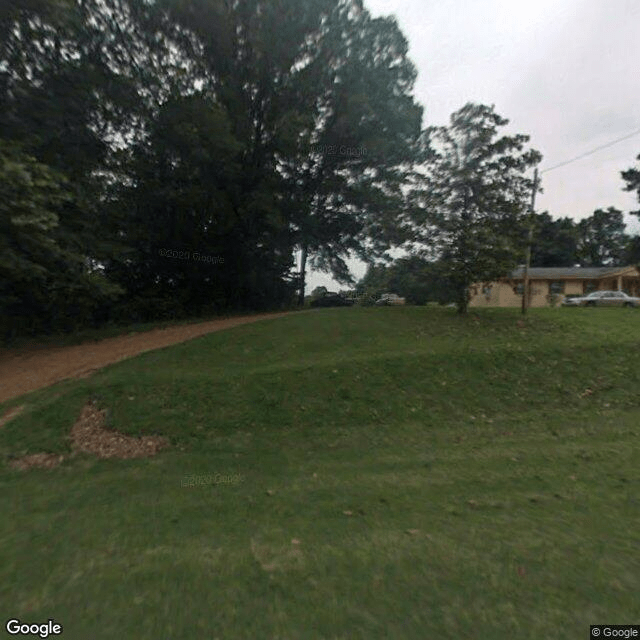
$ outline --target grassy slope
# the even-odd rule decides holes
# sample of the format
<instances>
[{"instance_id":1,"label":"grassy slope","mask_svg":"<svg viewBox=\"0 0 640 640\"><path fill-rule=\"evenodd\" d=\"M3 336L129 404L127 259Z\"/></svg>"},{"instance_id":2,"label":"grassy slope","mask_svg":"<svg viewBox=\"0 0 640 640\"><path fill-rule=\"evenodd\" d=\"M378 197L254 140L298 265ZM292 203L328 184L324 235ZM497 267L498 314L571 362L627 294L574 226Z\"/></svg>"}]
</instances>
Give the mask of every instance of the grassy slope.
<instances>
[{"instance_id":1,"label":"grassy slope","mask_svg":"<svg viewBox=\"0 0 640 640\"><path fill-rule=\"evenodd\" d=\"M176 446L156 458L140 461L98 461L84 456L51 471L12 472L2 462L0 477L0 541L0 614L35 621L55 617L69 638L429 638L586 638L589 623L637 623L640 618L640 474L638 470L640 346L640 314L630 310L542 310L532 312L523 331L515 310L484 310L465 319L446 309L396 308L325 310L244 326L113 365L88 379L64 383L0 407L28 403L28 410L0 430L0 455L67 450L69 429L85 400L95 398L109 410L109 425L130 434L162 433ZM215 476L199 486L185 487L184 478L193 474ZM216 475L242 474L238 482L220 483Z\"/></svg>"}]
</instances>

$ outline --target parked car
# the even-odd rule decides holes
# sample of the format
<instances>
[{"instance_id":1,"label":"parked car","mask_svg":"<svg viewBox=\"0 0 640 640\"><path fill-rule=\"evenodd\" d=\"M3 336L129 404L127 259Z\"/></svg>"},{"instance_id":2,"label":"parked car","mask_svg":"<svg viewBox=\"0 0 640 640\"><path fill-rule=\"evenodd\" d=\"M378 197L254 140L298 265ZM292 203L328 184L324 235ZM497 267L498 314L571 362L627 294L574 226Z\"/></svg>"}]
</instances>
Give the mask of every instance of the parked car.
<instances>
[{"instance_id":1,"label":"parked car","mask_svg":"<svg viewBox=\"0 0 640 640\"><path fill-rule=\"evenodd\" d=\"M581 306L595 306L610 307L615 306L640 307L640 298L632 297L621 291L597 291L581 297L566 298L561 305L570 307Z\"/></svg>"},{"instance_id":2,"label":"parked car","mask_svg":"<svg viewBox=\"0 0 640 640\"><path fill-rule=\"evenodd\" d=\"M374 303L379 306L404 305L406 302L405 298L400 297L396 294L392 293L384 294L379 299Z\"/></svg>"},{"instance_id":3,"label":"parked car","mask_svg":"<svg viewBox=\"0 0 640 640\"><path fill-rule=\"evenodd\" d=\"M310 306L315 308L320 307L330 307L351 306L354 304L353 300L346 299L338 294L330 292L320 297L316 298L310 302Z\"/></svg>"}]
</instances>

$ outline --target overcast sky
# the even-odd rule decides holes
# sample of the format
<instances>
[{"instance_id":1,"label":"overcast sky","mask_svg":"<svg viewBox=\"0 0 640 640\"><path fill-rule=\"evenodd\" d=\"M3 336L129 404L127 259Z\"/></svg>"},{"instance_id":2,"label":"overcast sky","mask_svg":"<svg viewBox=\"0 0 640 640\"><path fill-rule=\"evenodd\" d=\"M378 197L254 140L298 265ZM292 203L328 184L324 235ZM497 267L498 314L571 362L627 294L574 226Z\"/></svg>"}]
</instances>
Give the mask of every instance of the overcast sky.
<instances>
[{"instance_id":1,"label":"overcast sky","mask_svg":"<svg viewBox=\"0 0 640 640\"><path fill-rule=\"evenodd\" d=\"M423 126L447 124L450 114L469 101L495 105L497 112L511 121L507 131L531 135L530 145L542 152L541 171L640 129L640 76L637 66L640 55L640 0L459 0L365 0L365 7L375 16L394 14L409 43L409 56L419 71L413 95L424 108ZM634 165L640 150L640 134L590 156L542 175L543 193L537 197L536 211L548 210L554 218L568 216L577 220L592 214L594 209L614 206L626 212L640 208L633 194L624 192L620 172ZM327 275L310 272L307 293L320 284L337 291L340 287ZM364 266L356 261L349 262L355 277L363 276ZM636 218L627 217L628 231L640 232Z\"/></svg>"}]
</instances>

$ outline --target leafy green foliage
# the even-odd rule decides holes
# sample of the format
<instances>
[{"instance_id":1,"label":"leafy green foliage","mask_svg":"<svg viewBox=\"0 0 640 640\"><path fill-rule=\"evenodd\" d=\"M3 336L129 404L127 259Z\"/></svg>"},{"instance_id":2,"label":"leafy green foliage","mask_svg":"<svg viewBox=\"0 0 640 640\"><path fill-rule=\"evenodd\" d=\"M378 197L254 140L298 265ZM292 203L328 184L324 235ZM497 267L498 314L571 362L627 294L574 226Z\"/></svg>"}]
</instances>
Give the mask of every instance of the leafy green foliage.
<instances>
[{"instance_id":1,"label":"leafy green foliage","mask_svg":"<svg viewBox=\"0 0 640 640\"><path fill-rule=\"evenodd\" d=\"M547 211L540 214L534 214L534 230L531 254L531 267L572 267L579 262L578 253L578 232L576 228L576 223L569 217L553 220Z\"/></svg>"},{"instance_id":2,"label":"leafy green foliage","mask_svg":"<svg viewBox=\"0 0 640 640\"><path fill-rule=\"evenodd\" d=\"M125 0L19 0L0 12L0 138L17 143L39 162L67 176L73 204L57 211L56 237L84 257L90 271L126 290L120 304L111 307L96 299L100 319L141 321L226 309L261 308L291 304L293 287L304 288L306 258L346 282L351 279L344 259L354 252L362 256L382 253L398 235L396 220L405 205L400 187L414 159L422 111L410 96L416 72L407 57L408 45L393 19L373 19L357 0L284 0L278 3L164 0L150 3ZM165 260L157 253L162 249L224 258L224 266L212 269L190 261ZM292 272L294 249L304 249L302 273Z\"/></svg>"},{"instance_id":3,"label":"leafy green foliage","mask_svg":"<svg viewBox=\"0 0 640 640\"><path fill-rule=\"evenodd\" d=\"M576 222L569 218L553 220L547 212L534 215L534 232L531 259L531 265L535 267L569 267L578 264L586 267L595 266L624 266L640 262L638 238L627 235L622 212L610 206L607 210L597 209L593 215Z\"/></svg>"},{"instance_id":4,"label":"leafy green foliage","mask_svg":"<svg viewBox=\"0 0 640 640\"><path fill-rule=\"evenodd\" d=\"M68 234L59 233L60 219L75 205L65 177L22 151L17 146L0 141L0 306L3 310L1 329L5 337L12 337L20 318L27 325L22 327L23 331L40 331L78 326L76 316L90 317L93 309L92 300L110 300L120 292L119 288L105 280L101 273L88 269L85 256L76 250L74 238Z\"/></svg>"},{"instance_id":5,"label":"leafy green foliage","mask_svg":"<svg viewBox=\"0 0 640 640\"><path fill-rule=\"evenodd\" d=\"M580 221L577 225L577 256L583 266L618 266L622 265L630 238L625 232L625 225L622 212L614 207L609 207L606 211L601 209L594 211L593 215Z\"/></svg>"},{"instance_id":6,"label":"leafy green foliage","mask_svg":"<svg viewBox=\"0 0 640 640\"><path fill-rule=\"evenodd\" d=\"M311 298L320 298L325 296L328 292L327 288L323 286L319 286L314 288L314 289L311 293Z\"/></svg>"},{"instance_id":7,"label":"leafy green foliage","mask_svg":"<svg viewBox=\"0 0 640 640\"><path fill-rule=\"evenodd\" d=\"M409 304L423 305L429 302L437 302L441 304L454 302L455 294L446 273L446 265L439 262L430 262L418 256L410 256L403 258L398 258L389 265L380 264L370 266L365 275L358 283L357 290L362 292L363 297L378 299L382 293L392 292L406 299Z\"/></svg>"},{"instance_id":8,"label":"leafy green foliage","mask_svg":"<svg viewBox=\"0 0 640 640\"><path fill-rule=\"evenodd\" d=\"M276 162L285 184L285 205L290 210L294 244L303 251L300 290L302 296L307 257L315 268L332 273L339 282L352 283L345 259L354 254L364 259L381 255L398 236L398 221L406 205L400 187L410 174L410 167L415 163L422 111L410 95L417 72L407 57L408 45L394 20L375 19L354 0L346 2L304 2L307 12L286 14L297 18L298 24L285 23L285 28L295 31L299 45L285 54L278 99L287 106L272 126ZM260 88L270 97L275 88L269 84ZM295 56L294 72L291 66L291 51Z\"/></svg>"},{"instance_id":9,"label":"leafy green foliage","mask_svg":"<svg viewBox=\"0 0 640 640\"><path fill-rule=\"evenodd\" d=\"M465 314L470 298L469 286L476 282L491 281L503 275L518 262L523 252L524 220L533 186L531 180L525 177L525 172L541 160L540 153L524 149L530 137L521 135L499 137L499 129L509 123L490 107L470 103L452 115L449 126L428 128L425 133L426 173L423 189L413 196L420 204L412 214L417 233L416 240L428 245L431 253L438 253L441 261L447 265L447 273L454 291L459 312Z\"/></svg>"},{"instance_id":10,"label":"leafy green foliage","mask_svg":"<svg viewBox=\"0 0 640 640\"><path fill-rule=\"evenodd\" d=\"M626 248L624 263L626 265L640 265L640 235L630 238Z\"/></svg>"}]
</instances>

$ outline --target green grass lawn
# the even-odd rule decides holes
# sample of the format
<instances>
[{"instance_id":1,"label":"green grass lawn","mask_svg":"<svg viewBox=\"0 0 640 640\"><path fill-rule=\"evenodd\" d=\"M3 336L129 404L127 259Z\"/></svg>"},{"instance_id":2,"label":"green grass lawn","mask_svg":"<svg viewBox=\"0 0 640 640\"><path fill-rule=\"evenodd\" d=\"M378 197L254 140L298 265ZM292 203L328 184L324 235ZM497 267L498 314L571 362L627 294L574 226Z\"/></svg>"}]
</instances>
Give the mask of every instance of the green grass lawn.
<instances>
[{"instance_id":1,"label":"green grass lawn","mask_svg":"<svg viewBox=\"0 0 640 640\"><path fill-rule=\"evenodd\" d=\"M518 328L519 310L485 309L461 318L448 308L355 308L322 310L238 327L112 365L90 378L63 383L1 405L0 412L25 403L26 411L0 429L0 615L34 623L54 618L69 639L378 639L588 639L590 624L640 624L640 312L626 309L552 309L531 311L524 328ZM12 471L7 463L13 455L69 451L69 431L82 406L92 398L108 410L108 425L130 435L164 434L173 447L144 460L101 460L81 455L52 470Z\"/></svg>"}]
</instances>

